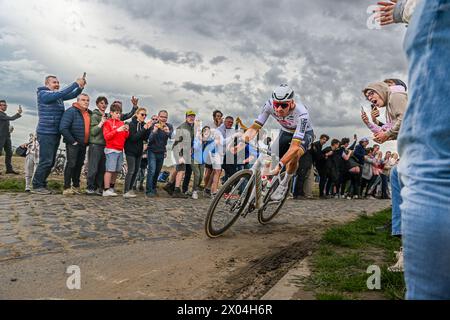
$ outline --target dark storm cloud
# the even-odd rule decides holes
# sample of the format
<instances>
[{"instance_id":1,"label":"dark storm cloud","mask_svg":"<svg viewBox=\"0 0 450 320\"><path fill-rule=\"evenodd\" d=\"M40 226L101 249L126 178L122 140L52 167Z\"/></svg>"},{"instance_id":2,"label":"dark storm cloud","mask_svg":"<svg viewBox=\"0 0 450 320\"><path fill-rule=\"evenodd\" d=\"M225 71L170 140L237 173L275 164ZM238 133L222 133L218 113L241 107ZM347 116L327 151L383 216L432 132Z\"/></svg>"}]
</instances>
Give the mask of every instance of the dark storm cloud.
<instances>
[{"instance_id":1,"label":"dark storm cloud","mask_svg":"<svg viewBox=\"0 0 450 320\"><path fill-rule=\"evenodd\" d=\"M137 41L130 39L121 38L123 39L108 39L107 43L113 44L117 44L126 48L131 48L139 50L147 56L151 58L157 59L162 61L165 63L171 63L176 64L187 65L193 68L198 66L203 63L203 59L202 55L197 52L190 51L182 52L166 50L159 49L147 44L141 44Z\"/></svg>"},{"instance_id":2,"label":"dark storm cloud","mask_svg":"<svg viewBox=\"0 0 450 320\"><path fill-rule=\"evenodd\" d=\"M210 64L215 65L219 64L227 60L228 60L228 58L224 56L218 56L214 57L214 58L210 60Z\"/></svg>"},{"instance_id":3,"label":"dark storm cloud","mask_svg":"<svg viewBox=\"0 0 450 320\"><path fill-rule=\"evenodd\" d=\"M162 60L164 62L169 63L182 64L186 64L192 67L195 67L203 62L202 56L198 53L190 51L188 52L180 52L160 50L152 46L148 45L142 45L140 48L142 52L148 56L153 58Z\"/></svg>"}]
</instances>

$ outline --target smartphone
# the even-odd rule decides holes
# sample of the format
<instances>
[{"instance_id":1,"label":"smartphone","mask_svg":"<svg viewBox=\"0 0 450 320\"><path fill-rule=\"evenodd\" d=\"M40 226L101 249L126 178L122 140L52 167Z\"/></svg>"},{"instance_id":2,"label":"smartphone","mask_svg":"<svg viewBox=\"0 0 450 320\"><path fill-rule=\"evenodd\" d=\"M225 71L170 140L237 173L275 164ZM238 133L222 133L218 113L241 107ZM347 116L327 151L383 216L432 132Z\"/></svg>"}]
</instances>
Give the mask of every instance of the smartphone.
<instances>
[{"instance_id":1,"label":"smartphone","mask_svg":"<svg viewBox=\"0 0 450 320\"><path fill-rule=\"evenodd\" d=\"M85 79L86 77L86 71L85 73L84 71L83 76L82 78Z\"/></svg>"},{"instance_id":2,"label":"smartphone","mask_svg":"<svg viewBox=\"0 0 450 320\"><path fill-rule=\"evenodd\" d=\"M365 111L362 105L361 106L361 112L362 114L366 112Z\"/></svg>"}]
</instances>

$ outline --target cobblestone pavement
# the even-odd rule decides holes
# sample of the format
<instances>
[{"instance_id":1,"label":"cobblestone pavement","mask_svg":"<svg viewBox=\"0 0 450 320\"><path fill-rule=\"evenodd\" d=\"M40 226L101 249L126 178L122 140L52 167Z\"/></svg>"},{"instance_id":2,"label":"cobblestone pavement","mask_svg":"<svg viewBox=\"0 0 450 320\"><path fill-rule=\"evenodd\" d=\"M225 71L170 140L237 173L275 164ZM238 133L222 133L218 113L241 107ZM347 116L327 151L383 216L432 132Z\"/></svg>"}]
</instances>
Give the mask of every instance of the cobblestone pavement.
<instances>
[{"instance_id":1,"label":"cobblestone pavement","mask_svg":"<svg viewBox=\"0 0 450 320\"><path fill-rule=\"evenodd\" d=\"M206 237L204 233L204 219L210 199L175 199L164 197L147 199L141 195L134 199L92 197L84 196L65 197L60 195L42 196L20 193L0 193L0 261L15 259L82 248L89 249L131 243L137 241L155 241L173 238L178 239L198 237ZM385 200L306 200L300 201L288 200L279 216L269 226L262 226L257 223L256 214L240 220L233 227L233 231L254 234L262 234L292 231L301 226L331 224L347 221L362 213L371 213L389 207L390 202Z\"/></svg>"}]
</instances>

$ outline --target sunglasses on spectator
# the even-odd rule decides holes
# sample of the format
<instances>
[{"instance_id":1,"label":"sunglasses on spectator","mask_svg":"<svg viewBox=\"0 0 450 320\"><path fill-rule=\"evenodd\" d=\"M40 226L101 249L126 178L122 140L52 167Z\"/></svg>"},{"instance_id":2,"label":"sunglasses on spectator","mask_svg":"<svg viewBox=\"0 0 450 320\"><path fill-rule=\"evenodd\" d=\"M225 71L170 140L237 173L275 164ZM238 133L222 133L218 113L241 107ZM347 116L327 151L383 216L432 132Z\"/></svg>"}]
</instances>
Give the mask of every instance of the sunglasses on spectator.
<instances>
[{"instance_id":1,"label":"sunglasses on spectator","mask_svg":"<svg viewBox=\"0 0 450 320\"><path fill-rule=\"evenodd\" d=\"M280 108L284 109L289 108L291 104L288 102L278 102L274 101L273 103L273 107L277 109L278 108Z\"/></svg>"},{"instance_id":2,"label":"sunglasses on spectator","mask_svg":"<svg viewBox=\"0 0 450 320\"><path fill-rule=\"evenodd\" d=\"M140 113L140 115L146 117L148 115L144 113Z\"/></svg>"}]
</instances>

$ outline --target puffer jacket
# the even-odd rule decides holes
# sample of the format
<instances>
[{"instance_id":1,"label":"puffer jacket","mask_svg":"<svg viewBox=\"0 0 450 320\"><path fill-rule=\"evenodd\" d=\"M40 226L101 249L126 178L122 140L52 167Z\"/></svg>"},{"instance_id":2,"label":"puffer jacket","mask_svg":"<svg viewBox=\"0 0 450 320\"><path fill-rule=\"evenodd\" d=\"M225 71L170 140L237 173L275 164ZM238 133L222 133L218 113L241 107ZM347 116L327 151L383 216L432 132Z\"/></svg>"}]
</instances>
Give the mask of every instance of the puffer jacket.
<instances>
[{"instance_id":1,"label":"puffer jacket","mask_svg":"<svg viewBox=\"0 0 450 320\"><path fill-rule=\"evenodd\" d=\"M37 89L38 120L37 131L36 129L37 134L41 134L56 135L61 134L59 130L61 119L65 110L64 101L76 98L83 90L75 81L74 83L60 91L55 92L50 90L48 87L41 87Z\"/></svg>"},{"instance_id":2,"label":"puffer jacket","mask_svg":"<svg viewBox=\"0 0 450 320\"><path fill-rule=\"evenodd\" d=\"M80 110L74 106L72 106L64 112L60 124L59 129L65 143L72 144L77 141L81 145L85 145L85 136L86 132L85 127L85 122L81 110ZM90 116L91 111L87 109L87 111Z\"/></svg>"}]
</instances>

